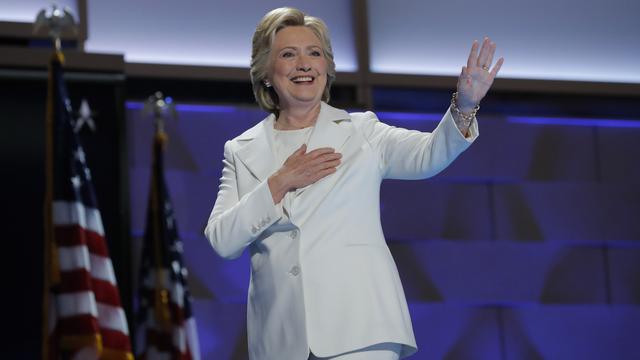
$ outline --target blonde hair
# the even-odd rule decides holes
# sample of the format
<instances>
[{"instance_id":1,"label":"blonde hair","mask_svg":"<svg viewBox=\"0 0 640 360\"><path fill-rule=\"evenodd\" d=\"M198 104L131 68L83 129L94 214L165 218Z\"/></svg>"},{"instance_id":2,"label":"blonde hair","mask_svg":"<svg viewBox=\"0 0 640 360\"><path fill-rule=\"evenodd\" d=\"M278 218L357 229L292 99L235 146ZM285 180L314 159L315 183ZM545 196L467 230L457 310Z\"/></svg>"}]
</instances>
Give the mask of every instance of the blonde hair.
<instances>
[{"instance_id":1,"label":"blonde hair","mask_svg":"<svg viewBox=\"0 0 640 360\"><path fill-rule=\"evenodd\" d=\"M298 9L287 7L273 9L265 15L259 23L253 35L250 74L254 95L259 106L266 111L279 114L279 99L273 87L266 87L264 83L267 79L271 46L277 32L288 26L304 26L310 29L320 40L324 56L327 62L327 82L322 97L322 101L328 102L330 98L330 89L335 77L335 65L327 27L321 19L306 15Z\"/></svg>"}]
</instances>

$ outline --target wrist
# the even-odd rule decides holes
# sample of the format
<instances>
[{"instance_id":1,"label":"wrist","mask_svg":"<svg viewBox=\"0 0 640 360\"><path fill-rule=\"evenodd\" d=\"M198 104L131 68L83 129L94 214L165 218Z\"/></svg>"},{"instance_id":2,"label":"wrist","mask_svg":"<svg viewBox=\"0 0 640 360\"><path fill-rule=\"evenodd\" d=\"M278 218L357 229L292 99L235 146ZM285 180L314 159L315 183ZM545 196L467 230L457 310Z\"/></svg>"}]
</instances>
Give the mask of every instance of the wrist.
<instances>
[{"instance_id":1,"label":"wrist","mask_svg":"<svg viewBox=\"0 0 640 360\"><path fill-rule=\"evenodd\" d=\"M463 114L472 114L474 111L475 107L471 106L464 106L460 105L462 106L458 106L458 111Z\"/></svg>"},{"instance_id":2,"label":"wrist","mask_svg":"<svg viewBox=\"0 0 640 360\"><path fill-rule=\"evenodd\" d=\"M274 203L275 204L279 203L285 195L289 190L289 187L283 179L281 174L276 173L268 178L268 184Z\"/></svg>"},{"instance_id":3,"label":"wrist","mask_svg":"<svg viewBox=\"0 0 640 360\"><path fill-rule=\"evenodd\" d=\"M459 97L459 92L455 91L452 96L451 103L455 109L460 112L467 114L475 113L480 109L479 103L475 103L467 101Z\"/></svg>"},{"instance_id":4,"label":"wrist","mask_svg":"<svg viewBox=\"0 0 640 360\"><path fill-rule=\"evenodd\" d=\"M451 101L451 106L450 104L451 111L455 118L461 120L468 127L474 118L475 118L476 114L480 107L479 105L471 106L467 104L459 104L458 101L457 92L454 92Z\"/></svg>"}]
</instances>

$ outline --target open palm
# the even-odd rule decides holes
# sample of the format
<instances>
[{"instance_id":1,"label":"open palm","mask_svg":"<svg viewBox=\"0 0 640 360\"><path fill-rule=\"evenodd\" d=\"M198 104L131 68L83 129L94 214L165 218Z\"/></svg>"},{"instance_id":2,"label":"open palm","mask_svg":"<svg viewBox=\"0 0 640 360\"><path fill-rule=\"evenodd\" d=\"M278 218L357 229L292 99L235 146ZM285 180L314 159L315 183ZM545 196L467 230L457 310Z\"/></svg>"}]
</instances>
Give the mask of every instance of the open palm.
<instances>
[{"instance_id":1,"label":"open palm","mask_svg":"<svg viewBox=\"0 0 640 360\"><path fill-rule=\"evenodd\" d=\"M496 44L485 36L478 54L479 42L474 40L467 62L467 66L463 66L462 71L458 80L457 88L458 96L457 101L459 109L464 112L470 112L486 95L503 63L504 59L500 58L491 69L491 66L496 48Z\"/></svg>"}]
</instances>

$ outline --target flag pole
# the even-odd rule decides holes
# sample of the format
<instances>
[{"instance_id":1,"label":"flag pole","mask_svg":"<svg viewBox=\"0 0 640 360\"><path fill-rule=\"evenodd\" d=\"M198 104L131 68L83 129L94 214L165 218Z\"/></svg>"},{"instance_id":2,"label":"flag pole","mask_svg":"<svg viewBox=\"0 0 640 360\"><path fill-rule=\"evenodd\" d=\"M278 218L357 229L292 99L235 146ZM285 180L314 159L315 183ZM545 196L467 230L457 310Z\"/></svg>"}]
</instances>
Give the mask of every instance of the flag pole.
<instances>
[{"instance_id":1,"label":"flag pole","mask_svg":"<svg viewBox=\"0 0 640 360\"><path fill-rule=\"evenodd\" d=\"M145 105L145 110L152 113L155 127L153 138L151 184L147 225L142 260L141 274L150 281L155 273L154 283L142 282L140 292L145 298L138 311L145 316L139 325L139 331L157 335L152 338L147 336L140 344L144 347L138 352L144 356L154 346L156 353L164 353L175 358L199 360L200 356L196 325L192 312L190 294L186 281L187 273L182 261L182 243L179 238L173 212L164 177L164 153L168 139L165 129L167 112L177 119L177 114L172 99L158 92L149 97ZM180 340L173 337L176 332L182 334ZM158 301L165 298L167 302ZM165 306L170 302L171 308ZM166 292L166 297L161 296Z\"/></svg>"},{"instance_id":2,"label":"flag pole","mask_svg":"<svg viewBox=\"0 0 640 360\"><path fill-rule=\"evenodd\" d=\"M162 154L161 154L168 139L164 129L164 112L168 109L173 109L171 98L165 98L160 91L149 97L148 104L153 112L155 129L152 153L152 159L151 202L151 211L152 233L155 279L155 292L154 297L155 301L154 312L159 325L167 329L171 327L170 297L167 284L164 283L162 254L164 246L161 242L161 234L165 233L161 230L160 207L165 205L160 203L160 195L159 180L162 175L159 170L161 166Z\"/></svg>"},{"instance_id":3,"label":"flag pole","mask_svg":"<svg viewBox=\"0 0 640 360\"><path fill-rule=\"evenodd\" d=\"M45 198L43 206L44 213L43 280L42 329L42 356L43 360L49 360L49 346L48 342L49 322L49 299L50 283L51 257L51 245L54 240L53 231L52 206L53 206L53 92L53 68L49 63L48 91L45 124Z\"/></svg>"},{"instance_id":4,"label":"flag pole","mask_svg":"<svg viewBox=\"0 0 640 360\"><path fill-rule=\"evenodd\" d=\"M48 86L45 125L45 197L43 205L43 231L43 274L42 319L42 359L47 360L51 358L49 339L50 291L51 286L59 280L59 275L54 244L55 240L53 226L53 210L54 172L53 168L54 140L53 130L55 113L55 97L56 91L54 79L54 63L64 64L64 56L61 49L61 34L64 28L70 27L75 31L73 16L68 8L60 9L53 4L49 12L45 9L40 10L36 18L33 31L35 33L43 27L47 27L54 46L54 51L48 65Z\"/></svg>"}]
</instances>

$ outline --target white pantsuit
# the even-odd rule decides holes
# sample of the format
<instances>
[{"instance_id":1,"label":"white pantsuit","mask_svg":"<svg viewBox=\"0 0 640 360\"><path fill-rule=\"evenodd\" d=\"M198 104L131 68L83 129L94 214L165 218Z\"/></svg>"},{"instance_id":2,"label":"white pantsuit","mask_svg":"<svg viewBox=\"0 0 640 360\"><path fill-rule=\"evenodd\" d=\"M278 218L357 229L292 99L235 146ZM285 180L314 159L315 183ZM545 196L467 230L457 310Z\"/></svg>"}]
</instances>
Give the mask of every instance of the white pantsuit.
<instances>
[{"instance_id":1,"label":"white pantsuit","mask_svg":"<svg viewBox=\"0 0 640 360\"><path fill-rule=\"evenodd\" d=\"M400 357L408 356L417 350L408 308L396 266L383 236L379 208L379 192L382 179L422 179L435 175L450 163L478 137L477 122L473 122L467 139L460 133L448 111L432 134L392 127L379 122L374 113L349 113L322 103L320 113L308 143L308 151L322 147L332 147L343 156L336 172L307 187L296 190L286 205L275 206L266 180L278 169L273 156L271 132L276 116L271 115L239 136L225 144L223 172L217 199L204 232L215 251L225 258L236 259L248 246L251 260L251 276L248 293L248 329L249 355L252 360L299 360L309 358L309 348L317 358L329 357L381 343L401 343Z\"/></svg>"}]
</instances>

